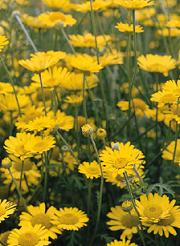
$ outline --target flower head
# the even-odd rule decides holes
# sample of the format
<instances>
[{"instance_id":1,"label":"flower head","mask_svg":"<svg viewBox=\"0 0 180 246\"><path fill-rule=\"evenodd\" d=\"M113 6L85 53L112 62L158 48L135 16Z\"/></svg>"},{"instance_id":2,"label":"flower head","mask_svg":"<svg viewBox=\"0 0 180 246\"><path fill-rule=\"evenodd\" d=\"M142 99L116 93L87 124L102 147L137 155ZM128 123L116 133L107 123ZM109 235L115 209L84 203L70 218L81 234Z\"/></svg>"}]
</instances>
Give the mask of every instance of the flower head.
<instances>
[{"instance_id":1,"label":"flower head","mask_svg":"<svg viewBox=\"0 0 180 246\"><path fill-rule=\"evenodd\" d=\"M16 205L14 203L10 202L9 202L5 199L6 200L1 200L0 198L0 223L6 219L12 214L13 214L16 209Z\"/></svg>"},{"instance_id":2,"label":"flower head","mask_svg":"<svg viewBox=\"0 0 180 246\"><path fill-rule=\"evenodd\" d=\"M8 45L9 41L8 40L4 35L0 35L0 53L2 51L4 47Z\"/></svg>"},{"instance_id":3,"label":"flower head","mask_svg":"<svg viewBox=\"0 0 180 246\"><path fill-rule=\"evenodd\" d=\"M142 9L146 7L151 6L155 3L154 2L150 0L119 0L118 3L121 6L128 9L133 9L137 10L138 9Z\"/></svg>"},{"instance_id":4,"label":"flower head","mask_svg":"<svg viewBox=\"0 0 180 246\"><path fill-rule=\"evenodd\" d=\"M47 230L42 226L40 225L36 225L32 226L31 223L26 223L19 229L15 229L10 232L8 239L8 245L11 246L43 246L48 245L51 243L48 240L49 235Z\"/></svg>"},{"instance_id":5,"label":"flower head","mask_svg":"<svg viewBox=\"0 0 180 246\"><path fill-rule=\"evenodd\" d=\"M58 228L60 229L67 230L76 231L85 226L86 226L89 219L85 213L77 208L61 208L60 210L56 212L57 218L57 222L55 222Z\"/></svg>"},{"instance_id":6,"label":"flower head","mask_svg":"<svg viewBox=\"0 0 180 246\"><path fill-rule=\"evenodd\" d=\"M84 162L81 164L80 164L78 168L79 172L80 173L85 175L86 177L86 178L90 179L99 178L101 176L100 167L96 161L92 161L94 162Z\"/></svg>"},{"instance_id":7,"label":"flower head","mask_svg":"<svg viewBox=\"0 0 180 246\"><path fill-rule=\"evenodd\" d=\"M59 60L64 58L65 57L65 53L60 51L54 52L56 51L50 51L46 52L37 52L31 55L30 59L25 60L21 60L20 59L19 64L28 70L32 72L40 72L53 66L57 64Z\"/></svg>"},{"instance_id":8,"label":"flower head","mask_svg":"<svg viewBox=\"0 0 180 246\"><path fill-rule=\"evenodd\" d=\"M146 56L142 55L139 57L138 58L138 64L142 70L144 70L150 72L156 72L161 73L165 76L168 76L169 71L170 71L176 67L176 61L170 56L155 55L151 54L147 54Z\"/></svg>"},{"instance_id":9,"label":"flower head","mask_svg":"<svg viewBox=\"0 0 180 246\"><path fill-rule=\"evenodd\" d=\"M136 203L137 208L140 215L140 218L143 225L148 227L148 231L149 233L153 232L155 234L159 234L160 236L165 235L165 237L169 237L169 233L170 234L176 235L177 234L174 228L175 227L180 228L180 223L179 219L180 215L180 210L179 206L174 206L176 201L175 200L169 201L169 198L165 195L161 196L157 193L153 194L151 193L147 195L145 194L144 194L140 196L140 200L137 200Z\"/></svg>"},{"instance_id":10,"label":"flower head","mask_svg":"<svg viewBox=\"0 0 180 246\"><path fill-rule=\"evenodd\" d=\"M133 29L133 25L131 24L132 25L125 23L119 22L115 27L121 32L130 32L130 33L134 31ZM143 32L143 28L139 25L136 25L135 28L135 32L138 33L139 33Z\"/></svg>"}]
</instances>

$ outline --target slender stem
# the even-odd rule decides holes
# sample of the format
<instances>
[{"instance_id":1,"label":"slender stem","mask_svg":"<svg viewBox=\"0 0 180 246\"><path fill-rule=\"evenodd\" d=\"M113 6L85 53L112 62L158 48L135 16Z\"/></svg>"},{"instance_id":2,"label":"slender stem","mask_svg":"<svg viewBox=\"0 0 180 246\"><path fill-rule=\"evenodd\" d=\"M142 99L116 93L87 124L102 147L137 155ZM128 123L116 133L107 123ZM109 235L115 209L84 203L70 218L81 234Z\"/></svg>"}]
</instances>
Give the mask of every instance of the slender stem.
<instances>
[{"instance_id":1,"label":"slender stem","mask_svg":"<svg viewBox=\"0 0 180 246\"><path fill-rule=\"evenodd\" d=\"M42 159L44 159L44 184L43 199L45 203L47 195L48 183L48 162L49 164L47 153L44 153L44 155L42 155Z\"/></svg>"},{"instance_id":2,"label":"slender stem","mask_svg":"<svg viewBox=\"0 0 180 246\"><path fill-rule=\"evenodd\" d=\"M8 170L14 184L17 192L20 199L23 203L25 208L27 207L26 201L25 200L22 195L21 190L20 190L16 181L15 178L14 178L10 168Z\"/></svg>"},{"instance_id":3,"label":"slender stem","mask_svg":"<svg viewBox=\"0 0 180 246\"><path fill-rule=\"evenodd\" d=\"M126 172L125 172L123 173L127 188L131 197L131 199L132 205L138 217L140 225L141 230L139 230L139 233L143 246L147 245L145 243L145 242L143 234L143 228L140 218L139 210L138 212L135 202L135 199L130 185L129 183L128 176Z\"/></svg>"},{"instance_id":4,"label":"slender stem","mask_svg":"<svg viewBox=\"0 0 180 246\"><path fill-rule=\"evenodd\" d=\"M28 32L21 19L17 12L14 12L14 16L18 23L25 35L27 40L35 52L37 52L38 51Z\"/></svg>"},{"instance_id":5,"label":"slender stem","mask_svg":"<svg viewBox=\"0 0 180 246\"><path fill-rule=\"evenodd\" d=\"M24 166L24 161L22 161L21 171L20 176L20 182L19 187L21 191L22 182L23 178Z\"/></svg>"},{"instance_id":6,"label":"slender stem","mask_svg":"<svg viewBox=\"0 0 180 246\"><path fill-rule=\"evenodd\" d=\"M68 36L65 31L63 27L61 25L60 29L62 33L64 38L67 42L73 54L74 53L75 55L76 52L73 46L72 46Z\"/></svg>"},{"instance_id":7,"label":"slender stem","mask_svg":"<svg viewBox=\"0 0 180 246\"><path fill-rule=\"evenodd\" d=\"M90 135L90 139L94 149L98 163L100 168L101 176L100 188L99 192L98 203L98 208L97 212L96 223L93 235L91 240L90 245L92 245L96 235L100 219L102 206L103 190L104 180L102 167L101 162L99 158L99 154L97 149L96 144L94 140L93 135Z\"/></svg>"},{"instance_id":8,"label":"slender stem","mask_svg":"<svg viewBox=\"0 0 180 246\"><path fill-rule=\"evenodd\" d=\"M87 123L88 115L87 117L87 112L86 97L85 93L86 91L86 75L87 74L83 73L83 85L82 89L83 101L83 108L84 116L86 120L86 124Z\"/></svg>"}]
</instances>

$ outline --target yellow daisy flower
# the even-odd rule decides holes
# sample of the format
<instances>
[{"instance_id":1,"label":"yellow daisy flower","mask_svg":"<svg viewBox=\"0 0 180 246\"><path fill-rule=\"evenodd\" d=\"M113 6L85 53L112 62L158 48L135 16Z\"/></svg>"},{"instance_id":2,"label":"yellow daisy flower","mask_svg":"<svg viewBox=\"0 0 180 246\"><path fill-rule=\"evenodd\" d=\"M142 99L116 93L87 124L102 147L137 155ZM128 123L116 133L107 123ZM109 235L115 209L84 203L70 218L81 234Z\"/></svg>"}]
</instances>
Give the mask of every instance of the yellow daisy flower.
<instances>
[{"instance_id":1,"label":"yellow daisy flower","mask_svg":"<svg viewBox=\"0 0 180 246\"><path fill-rule=\"evenodd\" d=\"M87 223L89 220L89 219L85 213L77 208L73 208L72 207L68 208L62 208L56 213L57 217L57 222L55 222L55 223L59 229L75 231L77 231L81 228L87 225Z\"/></svg>"},{"instance_id":2,"label":"yellow daisy flower","mask_svg":"<svg viewBox=\"0 0 180 246\"><path fill-rule=\"evenodd\" d=\"M127 23L125 23L119 22L115 27L121 32L133 32L133 26L131 23L131 25ZM135 26L135 31L136 33L140 33L144 31L142 26L138 25Z\"/></svg>"},{"instance_id":3,"label":"yellow daisy flower","mask_svg":"<svg viewBox=\"0 0 180 246\"><path fill-rule=\"evenodd\" d=\"M126 172L128 176L135 175L134 170L134 165L138 170L144 163L144 156L142 152L134 147L134 145L131 145L130 142L126 142L128 143L116 143L112 144L112 148L108 147L101 151L100 156L100 160L102 161L102 165L106 168L108 168L115 173L114 174L114 175L118 174L123 177L123 173Z\"/></svg>"},{"instance_id":4,"label":"yellow daisy flower","mask_svg":"<svg viewBox=\"0 0 180 246\"><path fill-rule=\"evenodd\" d=\"M169 201L169 197L165 195L161 196L157 193L153 194L151 193L147 195L145 194L144 194L140 196L140 200L136 200L136 205L139 212L141 221L143 225L148 227L148 233L154 232L152 233L157 234L161 236L165 235L165 237L169 237L169 234L177 235L176 231L175 231L174 227L179 228L180 228L180 210L179 206L174 206L176 201L175 200Z\"/></svg>"},{"instance_id":5,"label":"yellow daisy flower","mask_svg":"<svg viewBox=\"0 0 180 246\"><path fill-rule=\"evenodd\" d=\"M6 200L1 200L0 198L0 223L6 219L12 214L13 214L16 209L16 205L11 202L9 202L5 199Z\"/></svg>"},{"instance_id":6,"label":"yellow daisy flower","mask_svg":"<svg viewBox=\"0 0 180 246\"><path fill-rule=\"evenodd\" d=\"M36 225L32 226L31 223L26 223L19 229L15 229L10 232L8 239L8 246L42 246L49 245L50 243L50 241L48 241L48 232L44 227L40 225Z\"/></svg>"},{"instance_id":7,"label":"yellow daisy flower","mask_svg":"<svg viewBox=\"0 0 180 246\"><path fill-rule=\"evenodd\" d=\"M172 161L174 157L174 161L174 162L180 165L180 138L179 140L178 138L177 143L174 142L176 141L172 141L165 149L166 150L163 150L162 154L162 158L165 160L170 160ZM174 156L175 146L176 144L176 149L175 156Z\"/></svg>"},{"instance_id":8,"label":"yellow daisy flower","mask_svg":"<svg viewBox=\"0 0 180 246\"><path fill-rule=\"evenodd\" d=\"M151 54L147 54L146 56L142 55L139 57L138 58L138 64L141 69L145 71L152 72L162 73L164 76L168 76L169 71L170 71L176 67L176 61L170 56L155 55Z\"/></svg>"},{"instance_id":9,"label":"yellow daisy flower","mask_svg":"<svg viewBox=\"0 0 180 246\"><path fill-rule=\"evenodd\" d=\"M20 59L19 64L28 70L32 72L42 72L42 71L51 67L57 64L59 60L64 58L65 57L65 53L60 51L54 52L56 51L48 51L46 52L37 52L31 55L30 59L25 60L21 60Z\"/></svg>"},{"instance_id":10,"label":"yellow daisy flower","mask_svg":"<svg viewBox=\"0 0 180 246\"><path fill-rule=\"evenodd\" d=\"M138 229L140 225L139 219L137 215L133 209L129 212L124 211L121 206L116 206L111 208L111 212L108 213L107 216L110 220L107 223L108 226L111 231L116 231L123 230L122 234L121 235L121 239L125 239L126 238L131 239L133 235L134 234L138 233Z\"/></svg>"},{"instance_id":11,"label":"yellow daisy flower","mask_svg":"<svg viewBox=\"0 0 180 246\"><path fill-rule=\"evenodd\" d=\"M43 3L47 5L49 7L55 9L62 9L66 11L67 9L67 11L71 10L72 6L72 2L71 4L70 0L43 0Z\"/></svg>"},{"instance_id":12,"label":"yellow daisy flower","mask_svg":"<svg viewBox=\"0 0 180 246\"><path fill-rule=\"evenodd\" d=\"M97 63L97 61L96 57L91 56L87 54L78 54L74 55L68 55L66 58L66 60L67 64L81 71L95 73L99 72L103 67L102 66L102 65Z\"/></svg>"},{"instance_id":13,"label":"yellow daisy flower","mask_svg":"<svg viewBox=\"0 0 180 246\"><path fill-rule=\"evenodd\" d=\"M142 9L146 7L151 6L155 3L154 2L150 0L118 0L118 4L122 7L129 9L133 9L137 10L138 9Z\"/></svg>"},{"instance_id":14,"label":"yellow daisy flower","mask_svg":"<svg viewBox=\"0 0 180 246\"><path fill-rule=\"evenodd\" d=\"M137 244L133 243L130 242L130 240L126 241L127 240L119 241L115 240L107 244L107 246L137 246Z\"/></svg>"},{"instance_id":15,"label":"yellow daisy flower","mask_svg":"<svg viewBox=\"0 0 180 246\"><path fill-rule=\"evenodd\" d=\"M5 95L13 92L13 89L11 84L4 82L0 82L0 94Z\"/></svg>"},{"instance_id":16,"label":"yellow daisy flower","mask_svg":"<svg viewBox=\"0 0 180 246\"><path fill-rule=\"evenodd\" d=\"M8 40L4 35L0 35L0 53L2 51L4 47L8 45L9 41Z\"/></svg>"},{"instance_id":17,"label":"yellow daisy flower","mask_svg":"<svg viewBox=\"0 0 180 246\"><path fill-rule=\"evenodd\" d=\"M52 206L47 209L46 208L45 203L42 203L38 205L40 206L33 206L31 205L27 207L27 212L22 212L22 214L20 216L20 221L19 225L22 226L24 225L22 224L29 222L31 223L33 227L38 224L46 228L50 237L53 239L57 238L57 234L60 234L61 232L53 223L55 216L56 211L57 211L55 207Z\"/></svg>"},{"instance_id":18,"label":"yellow daisy flower","mask_svg":"<svg viewBox=\"0 0 180 246\"><path fill-rule=\"evenodd\" d=\"M78 168L79 172L80 173L85 175L86 177L86 178L90 179L99 178L101 175L100 168L99 164L95 161L91 162L84 162L81 164L80 164Z\"/></svg>"}]
</instances>

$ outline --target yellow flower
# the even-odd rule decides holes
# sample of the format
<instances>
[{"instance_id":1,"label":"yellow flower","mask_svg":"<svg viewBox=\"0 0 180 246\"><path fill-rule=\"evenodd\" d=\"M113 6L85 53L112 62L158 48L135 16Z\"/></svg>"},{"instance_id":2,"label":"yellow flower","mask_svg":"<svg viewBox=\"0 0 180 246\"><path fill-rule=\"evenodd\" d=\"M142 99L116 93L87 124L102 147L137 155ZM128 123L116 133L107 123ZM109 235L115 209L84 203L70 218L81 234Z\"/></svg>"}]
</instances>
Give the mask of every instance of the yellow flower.
<instances>
[{"instance_id":1,"label":"yellow flower","mask_svg":"<svg viewBox=\"0 0 180 246\"><path fill-rule=\"evenodd\" d=\"M119 22L115 27L121 32L133 32L133 25L131 24L132 25L125 23ZM144 31L143 29L144 28L139 25L136 25L135 27L135 31L136 33L140 33Z\"/></svg>"},{"instance_id":2,"label":"yellow flower","mask_svg":"<svg viewBox=\"0 0 180 246\"><path fill-rule=\"evenodd\" d=\"M131 239L133 235L134 234L138 233L138 228L140 225L139 219L136 213L133 208L130 212L124 212L121 206L116 206L111 208L111 212L108 213L107 216L110 220L107 223L108 226L111 231L116 231L123 230L122 234L121 235L121 239L125 239L126 238Z\"/></svg>"},{"instance_id":3,"label":"yellow flower","mask_svg":"<svg viewBox=\"0 0 180 246\"><path fill-rule=\"evenodd\" d=\"M82 95L74 94L76 95L71 95L66 97L64 101L66 103L71 104L75 104L73 105L77 104L81 104L83 100L83 99Z\"/></svg>"},{"instance_id":4,"label":"yellow flower","mask_svg":"<svg viewBox=\"0 0 180 246\"><path fill-rule=\"evenodd\" d=\"M12 177L10 176L9 171L6 167L8 166L10 169L13 175L13 177L16 181L16 182L19 187L21 182L21 190L24 192L29 192L29 187L36 185L37 185L41 176L40 172L37 167L35 163L33 163L30 159L26 159L22 161L19 159L11 155L9 157L2 160L2 168L0 168L0 171L2 175L3 181L4 184L9 185L10 185L11 191L13 191L17 188L16 187L12 181ZM22 173L23 170L23 175Z\"/></svg>"},{"instance_id":5,"label":"yellow flower","mask_svg":"<svg viewBox=\"0 0 180 246\"><path fill-rule=\"evenodd\" d=\"M176 28L164 28L159 30L156 32L160 35L166 37L170 37L168 36L173 37L179 37L180 35L180 29Z\"/></svg>"},{"instance_id":6,"label":"yellow flower","mask_svg":"<svg viewBox=\"0 0 180 246\"><path fill-rule=\"evenodd\" d=\"M98 128L96 132L96 136L100 139L106 139L104 138L108 135L107 134L106 130L102 128Z\"/></svg>"},{"instance_id":7,"label":"yellow flower","mask_svg":"<svg viewBox=\"0 0 180 246\"><path fill-rule=\"evenodd\" d=\"M107 246L137 246L137 244L133 243L130 242L130 240L126 241L125 240L121 241L113 240L115 241L111 241L113 242L107 244Z\"/></svg>"},{"instance_id":8,"label":"yellow flower","mask_svg":"<svg viewBox=\"0 0 180 246\"><path fill-rule=\"evenodd\" d=\"M4 35L0 35L0 53L2 51L4 47L8 45L9 41L8 40Z\"/></svg>"},{"instance_id":9,"label":"yellow flower","mask_svg":"<svg viewBox=\"0 0 180 246\"><path fill-rule=\"evenodd\" d=\"M0 239L1 245L0 243L1 246L6 245L7 245L7 240L10 233L10 231L7 231L0 234Z\"/></svg>"},{"instance_id":10,"label":"yellow flower","mask_svg":"<svg viewBox=\"0 0 180 246\"><path fill-rule=\"evenodd\" d=\"M90 179L99 178L101 176L100 167L96 161L92 161L94 162L84 162L81 164L80 164L78 169L79 171L79 173L83 174L87 177L86 178Z\"/></svg>"},{"instance_id":11,"label":"yellow flower","mask_svg":"<svg viewBox=\"0 0 180 246\"><path fill-rule=\"evenodd\" d=\"M11 84L4 82L0 82L0 94L1 94L5 95L13 92L13 89Z\"/></svg>"},{"instance_id":12,"label":"yellow flower","mask_svg":"<svg viewBox=\"0 0 180 246\"><path fill-rule=\"evenodd\" d=\"M87 54L77 54L75 55L71 55L67 56L66 60L68 64L69 65L81 71L87 72L94 73L98 72L103 68L102 65L97 63L97 61L96 57L93 57Z\"/></svg>"},{"instance_id":13,"label":"yellow flower","mask_svg":"<svg viewBox=\"0 0 180 246\"><path fill-rule=\"evenodd\" d=\"M82 35L69 35L70 41L73 46L78 47L95 48L96 48L95 37L90 33L85 33ZM111 42L112 39L110 35L99 35L97 36L96 37L97 41L97 45L99 49L103 49L107 44L107 43Z\"/></svg>"},{"instance_id":14,"label":"yellow flower","mask_svg":"<svg viewBox=\"0 0 180 246\"><path fill-rule=\"evenodd\" d=\"M37 52L33 54L31 54L31 58L26 60L21 60L20 59L19 64L28 70L32 72L40 72L53 66L57 64L59 60L64 58L65 57L65 53L60 51L54 52L56 51L49 51L47 52Z\"/></svg>"},{"instance_id":15,"label":"yellow flower","mask_svg":"<svg viewBox=\"0 0 180 246\"><path fill-rule=\"evenodd\" d=\"M47 151L54 147L55 141L53 137L52 136L48 136L42 137L33 135L29 133L18 133L17 132L16 137L11 136L5 141L5 145L4 147L8 153L13 155L23 160L27 158L31 157L35 154L42 154L42 153Z\"/></svg>"},{"instance_id":16,"label":"yellow flower","mask_svg":"<svg viewBox=\"0 0 180 246\"><path fill-rule=\"evenodd\" d=\"M41 73L42 82L44 87L49 88L56 88L61 87L62 82L63 83L68 84L69 82L71 73L65 68L55 66ZM36 74L32 77L32 81L38 83L38 84L40 88L40 79L38 74Z\"/></svg>"},{"instance_id":17,"label":"yellow flower","mask_svg":"<svg viewBox=\"0 0 180 246\"><path fill-rule=\"evenodd\" d=\"M179 140L178 138L177 143L174 141L171 142L165 149L166 150L163 150L162 154L162 158L165 160L171 160L171 162L174 158L174 162L178 164L179 166L180 164L180 138ZM176 147L176 152L175 149L175 145ZM174 152L175 150L175 154Z\"/></svg>"},{"instance_id":18,"label":"yellow flower","mask_svg":"<svg viewBox=\"0 0 180 246\"><path fill-rule=\"evenodd\" d=\"M53 28L57 26L64 26L64 27L68 26L72 26L76 24L76 20L70 15L66 15L60 12L45 12L38 16L39 21L42 23L42 27L47 28Z\"/></svg>"},{"instance_id":19,"label":"yellow flower","mask_svg":"<svg viewBox=\"0 0 180 246\"><path fill-rule=\"evenodd\" d=\"M114 49L112 49L108 51L103 54L103 55L99 57L100 62L103 67L110 65L121 64L123 64L123 56L122 52L120 52Z\"/></svg>"},{"instance_id":20,"label":"yellow flower","mask_svg":"<svg viewBox=\"0 0 180 246\"><path fill-rule=\"evenodd\" d=\"M6 200L1 200L0 198L0 223L6 219L12 214L13 214L16 209L16 205L11 202L9 202L5 199Z\"/></svg>"},{"instance_id":21,"label":"yellow flower","mask_svg":"<svg viewBox=\"0 0 180 246\"><path fill-rule=\"evenodd\" d=\"M12 230L8 238L8 246L42 246L49 245L50 243L50 241L48 241L48 232L43 226L39 225L32 226L31 223L25 223L20 229L16 229Z\"/></svg>"},{"instance_id":22,"label":"yellow flower","mask_svg":"<svg viewBox=\"0 0 180 246\"><path fill-rule=\"evenodd\" d=\"M157 193L154 194L154 196L151 192L148 196L144 194L140 196L140 200L135 202L140 215L140 217L142 224L148 227L148 233L154 232L152 233L157 234L161 236L165 235L165 237L169 237L169 234L177 235L176 231L175 231L174 227L180 228L180 211L179 206L174 206L176 201L175 200L169 201L169 198L165 195L161 196Z\"/></svg>"},{"instance_id":23,"label":"yellow flower","mask_svg":"<svg viewBox=\"0 0 180 246\"><path fill-rule=\"evenodd\" d=\"M96 0L92 2L92 7L94 11L101 11L107 9L110 5L112 3L106 0ZM76 11L82 12L83 13L87 13L85 12L91 11L91 7L89 2L88 1L83 3L77 4L75 4L73 9Z\"/></svg>"},{"instance_id":24,"label":"yellow flower","mask_svg":"<svg viewBox=\"0 0 180 246\"><path fill-rule=\"evenodd\" d=\"M9 111L14 112L18 112L18 107L16 99L14 94L7 94L3 95L0 95L0 111L6 112ZM22 109L30 103L29 98L27 96L23 95L17 95L20 108Z\"/></svg>"},{"instance_id":25,"label":"yellow flower","mask_svg":"<svg viewBox=\"0 0 180 246\"><path fill-rule=\"evenodd\" d=\"M83 73L77 73L71 72L70 79L68 80L65 79L61 81L61 87L66 90L71 91L82 91L83 89ZM95 74L91 74L88 76L86 76L85 86L85 90L91 89L97 86L98 82L98 79L96 75Z\"/></svg>"},{"instance_id":26,"label":"yellow flower","mask_svg":"<svg viewBox=\"0 0 180 246\"><path fill-rule=\"evenodd\" d=\"M134 145L132 145L128 142L124 144L122 143L114 143L110 149L110 147L106 147L100 154L100 160L101 160L104 167L114 172L114 175L118 174L123 177L123 173L125 172L129 175L135 175L134 172L134 167L138 168L136 169L142 168L142 166L144 162L144 156L142 152L134 147Z\"/></svg>"},{"instance_id":27,"label":"yellow flower","mask_svg":"<svg viewBox=\"0 0 180 246\"><path fill-rule=\"evenodd\" d=\"M160 105L158 106L164 106L165 104L176 103L179 97L180 93L180 80L177 81L177 82L174 80L169 80L164 84L162 85L162 89L159 91L153 94L152 93L151 101L156 102Z\"/></svg>"},{"instance_id":28,"label":"yellow flower","mask_svg":"<svg viewBox=\"0 0 180 246\"><path fill-rule=\"evenodd\" d=\"M67 10L71 10L72 6L72 2L71 4L70 0L43 0L43 3L47 5L48 7L56 9L62 9L66 11Z\"/></svg>"},{"instance_id":29,"label":"yellow flower","mask_svg":"<svg viewBox=\"0 0 180 246\"><path fill-rule=\"evenodd\" d=\"M83 135L87 137L93 134L94 130L92 126L90 124L86 124L81 127L82 133Z\"/></svg>"},{"instance_id":30,"label":"yellow flower","mask_svg":"<svg viewBox=\"0 0 180 246\"><path fill-rule=\"evenodd\" d=\"M142 9L146 7L151 6L155 3L154 2L150 0L119 0L118 3L120 6L128 9Z\"/></svg>"},{"instance_id":31,"label":"yellow flower","mask_svg":"<svg viewBox=\"0 0 180 246\"><path fill-rule=\"evenodd\" d=\"M139 57L138 58L138 64L142 70L144 70L150 72L156 72L161 73L165 76L168 76L169 71L170 71L176 67L176 61L170 56L155 55L151 54L147 54L146 56L142 55Z\"/></svg>"},{"instance_id":32,"label":"yellow flower","mask_svg":"<svg viewBox=\"0 0 180 246\"><path fill-rule=\"evenodd\" d=\"M29 222L33 225L32 226L38 225L38 224L46 228L48 232L50 238L54 239L57 238L57 234L60 234L61 232L53 223L57 209L56 208L52 206L47 209L46 208L45 203L42 203L38 205L40 206L33 206L31 205L27 207L27 212L22 212L22 214L20 216L20 221L19 225L22 226L26 223Z\"/></svg>"},{"instance_id":33,"label":"yellow flower","mask_svg":"<svg viewBox=\"0 0 180 246\"><path fill-rule=\"evenodd\" d=\"M71 208L73 207L68 208L64 207L66 208L61 208L60 210L56 212L57 218L57 222L55 222L55 223L59 229L74 231L78 231L81 228L87 225L87 223L89 220L89 219L85 213L77 208Z\"/></svg>"}]
</instances>

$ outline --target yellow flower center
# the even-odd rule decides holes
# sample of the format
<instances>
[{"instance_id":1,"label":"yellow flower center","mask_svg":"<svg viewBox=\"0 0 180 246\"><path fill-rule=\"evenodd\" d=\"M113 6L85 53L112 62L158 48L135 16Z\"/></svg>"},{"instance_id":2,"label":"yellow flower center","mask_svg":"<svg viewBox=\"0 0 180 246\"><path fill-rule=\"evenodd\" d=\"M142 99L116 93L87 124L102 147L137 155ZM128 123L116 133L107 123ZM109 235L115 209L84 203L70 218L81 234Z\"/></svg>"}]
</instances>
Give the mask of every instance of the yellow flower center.
<instances>
[{"instance_id":1,"label":"yellow flower center","mask_svg":"<svg viewBox=\"0 0 180 246\"><path fill-rule=\"evenodd\" d=\"M114 164L115 168L116 168L120 169L125 167L126 166L128 162L127 163L127 158L122 157L118 157L115 162Z\"/></svg>"},{"instance_id":2,"label":"yellow flower center","mask_svg":"<svg viewBox=\"0 0 180 246\"><path fill-rule=\"evenodd\" d=\"M28 171L32 169L32 163L29 161L25 161L23 167L23 171ZM13 163L15 164L13 165L16 170L16 171L21 172L22 167L22 163L21 163L15 162L17 163Z\"/></svg>"},{"instance_id":3,"label":"yellow flower center","mask_svg":"<svg viewBox=\"0 0 180 246\"><path fill-rule=\"evenodd\" d=\"M78 223L79 220L78 217L70 213L68 215L68 213L63 215L59 218L59 222L62 224L70 225L74 225Z\"/></svg>"},{"instance_id":4,"label":"yellow flower center","mask_svg":"<svg viewBox=\"0 0 180 246\"><path fill-rule=\"evenodd\" d=\"M33 246L37 245L39 241L39 237L35 234L31 232L26 232L28 233L25 233L21 235L20 236L19 241L18 239L19 245L24 246Z\"/></svg>"},{"instance_id":5,"label":"yellow flower center","mask_svg":"<svg viewBox=\"0 0 180 246\"><path fill-rule=\"evenodd\" d=\"M145 208L145 212L144 213L148 218L155 219L159 219L162 213L162 208L156 204L152 204L150 205Z\"/></svg>"},{"instance_id":6,"label":"yellow flower center","mask_svg":"<svg viewBox=\"0 0 180 246\"><path fill-rule=\"evenodd\" d=\"M46 229L49 229L52 225L50 221L49 215L48 217L46 214L41 213L39 214L38 214L32 217L31 221L32 225L40 224L44 226L45 226Z\"/></svg>"},{"instance_id":7,"label":"yellow flower center","mask_svg":"<svg viewBox=\"0 0 180 246\"><path fill-rule=\"evenodd\" d=\"M122 221L123 225L128 228L133 228L131 227L138 226L139 225L139 221L137 216L132 215L128 214L124 215L123 214Z\"/></svg>"},{"instance_id":8,"label":"yellow flower center","mask_svg":"<svg viewBox=\"0 0 180 246\"><path fill-rule=\"evenodd\" d=\"M6 213L6 209L1 205L0 206L0 216L4 215Z\"/></svg>"}]
</instances>

